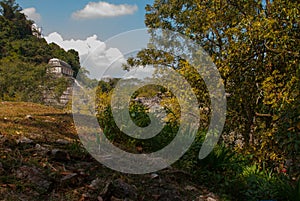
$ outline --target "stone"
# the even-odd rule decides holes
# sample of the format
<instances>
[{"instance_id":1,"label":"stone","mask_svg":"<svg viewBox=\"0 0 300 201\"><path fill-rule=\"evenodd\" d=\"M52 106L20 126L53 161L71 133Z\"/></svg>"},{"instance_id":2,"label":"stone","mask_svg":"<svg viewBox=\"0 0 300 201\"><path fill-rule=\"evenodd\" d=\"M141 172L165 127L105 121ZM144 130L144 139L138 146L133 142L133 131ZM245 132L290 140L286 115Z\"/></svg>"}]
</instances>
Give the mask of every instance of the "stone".
<instances>
[{"instance_id":1,"label":"stone","mask_svg":"<svg viewBox=\"0 0 300 201\"><path fill-rule=\"evenodd\" d=\"M69 141L63 139L60 139L56 140L56 143L63 145L65 145L69 144Z\"/></svg>"},{"instance_id":2,"label":"stone","mask_svg":"<svg viewBox=\"0 0 300 201\"><path fill-rule=\"evenodd\" d=\"M150 177L152 178L150 179L158 178L160 176L158 174L154 173L152 173Z\"/></svg>"},{"instance_id":3,"label":"stone","mask_svg":"<svg viewBox=\"0 0 300 201\"><path fill-rule=\"evenodd\" d=\"M115 198L117 197L112 196L110 199L110 201L123 201L123 199Z\"/></svg>"},{"instance_id":4,"label":"stone","mask_svg":"<svg viewBox=\"0 0 300 201\"><path fill-rule=\"evenodd\" d=\"M122 180L123 179L117 179L112 182L113 194L113 195L117 196L121 198L131 198L133 199L137 197L136 189L131 185L130 185Z\"/></svg>"},{"instance_id":5,"label":"stone","mask_svg":"<svg viewBox=\"0 0 300 201\"><path fill-rule=\"evenodd\" d=\"M78 174L76 173L73 173L65 175L60 181L61 185L62 186L72 186L77 184L78 182Z\"/></svg>"},{"instance_id":6,"label":"stone","mask_svg":"<svg viewBox=\"0 0 300 201\"><path fill-rule=\"evenodd\" d=\"M40 151L44 151L48 150L48 149L44 147L39 144L36 144L35 146L35 150L36 149Z\"/></svg>"},{"instance_id":7,"label":"stone","mask_svg":"<svg viewBox=\"0 0 300 201\"><path fill-rule=\"evenodd\" d=\"M26 115L25 118L26 119L32 120L34 118L30 115Z\"/></svg>"},{"instance_id":8,"label":"stone","mask_svg":"<svg viewBox=\"0 0 300 201\"><path fill-rule=\"evenodd\" d=\"M190 191L197 191L197 188L193 186L187 185L189 186L187 186L183 189Z\"/></svg>"},{"instance_id":9,"label":"stone","mask_svg":"<svg viewBox=\"0 0 300 201\"><path fill-rule=\"evenodd\" d=\"M103 201L103 198L100 196L98 196L97 199L99 201Z\"/></svg>"},{"instance_id":10,"label":"stone","mask_svg":"<svg viewBox=\"0 0 300 201\"><path fill-rule=\"evenodd\" d=\"M47 179L40 171L40 170L35 167L23 166L20 167L20 168L16 170L15 174L16 178L24 180L27 180L34 185L36 185L37 188L44 191L47 191L50 187L52 183L49 181Z\"/></svg>"},{"instance_id":11,"label":"stone","mask_svg":"<svg viewBox=\"0 0 300 201\"><path fill-rule=\"evenodd\" d=\"M97 178L93 180L89 186L91 189L96 189L97 187L97 185L98 187L101 181L99 178Z\"/></svg>"},{"instance_id":12,"label":"stone","mask_svg":"<svg viewBox=\"0 0 300 201\"><path fill-rule=\"evenodd\" d=\"M30 139L25 137L21 137L20 139L16 140L17 144L30 144L34 142Z\"/></svg>"},{"instance_id":13,"label":"stone","mask_svg":"<svg viewBox=\"0 0 300 201\"><path fill-rule=\"evenodd\" d=\"M53 149L50 153L52 156L54 160L59 161L66 161L70 160L70 158L69 154L65 151L57 149Z\"/></svg>"},{"instance_id":14,"label":"stone","mask_svg":"<svg viewBox=\"0 0 300 201\"><path fill-rule=\"evenodd\" d=\"M137 199L137 195L136 188L133 187L135 186L130 185L122 180L123 179L116 179L108 184L104 189L101 194L102 198L105 200L109 200L113 197L117 198L115 199L120 199L124 200L124 199L128 200L133 199L131 200L135 200Z\"/></svg>"},{"instance_id":15,"label":"stone","mask_svg":"<svg viewBox=\"0 0 300 201\"><path fill-rule=\"evenodd\" d=\"M0 163L0 175L3 175L5 171L1 162Z\"/></svg>"}]
</instances>

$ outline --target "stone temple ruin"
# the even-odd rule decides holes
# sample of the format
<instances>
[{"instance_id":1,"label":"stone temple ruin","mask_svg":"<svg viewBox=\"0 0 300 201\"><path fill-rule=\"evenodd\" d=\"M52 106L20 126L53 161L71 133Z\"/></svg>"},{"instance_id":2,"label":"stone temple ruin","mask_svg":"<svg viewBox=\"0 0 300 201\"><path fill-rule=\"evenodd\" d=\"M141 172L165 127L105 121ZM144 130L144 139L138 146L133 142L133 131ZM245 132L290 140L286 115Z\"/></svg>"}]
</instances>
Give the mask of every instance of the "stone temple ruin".
<instances>
[{"instance_id":1,"label":"stone temple ruin","mask_svg":"<svg viewBox=\"0 0 300 201\"><path fill-rule=\"evenodd\" d=\"M74 72L72 68L69 64L62 60L55 58L53 58L49 60L48 64L47 73L52 73L53 76L54 74L54 79L58 78L65 77L69 83L68 87L67 88L59 98L55 98L54 92L50 90L50 91L44 93L44 101L46 104L58 106L64 106L71 100L72 96L72 87L74 83Z\"/></svg>"},{"instance_id":2,"label":"stone temple ruin","mask_svg":"<svg viewBox=\"0 0 300 201\"><path fill-rule=\"evenodd\" d=\"M73 77L74 71L73 71L71 66L67 63L66 62L56 58L52 58L54 59L50 59L48 63L49 64L49 68L46 70L49 72L54 73L59 77L63 76L68 77Z\"/></svg>"}]
</instances>

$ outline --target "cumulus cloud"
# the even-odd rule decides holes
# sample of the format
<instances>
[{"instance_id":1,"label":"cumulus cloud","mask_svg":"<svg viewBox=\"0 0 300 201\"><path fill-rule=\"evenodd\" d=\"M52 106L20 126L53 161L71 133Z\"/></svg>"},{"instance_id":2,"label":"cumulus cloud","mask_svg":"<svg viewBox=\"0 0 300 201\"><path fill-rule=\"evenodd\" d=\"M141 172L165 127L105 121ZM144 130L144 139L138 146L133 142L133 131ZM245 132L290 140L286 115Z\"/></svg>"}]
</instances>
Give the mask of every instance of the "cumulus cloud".
<instances>
[{"instance_id":1,"label":"cumulus cloud","mask_svg":"<svg viewBox=\"0 0 300 201\"><path fill-rule=\"evenodd\" d=\"M104 44L104 42L99 41L96 35L91 36L84 40L73 40L75 39L68 40L64 40L62 36L59 33L55 32L54 32L45 37L46 41L49 43L55 43L65 50L75 49L79 54L81 56L88 54L89 52L93 52L96 48Z\"/></svg>"},{"instance_id":2,"label":"cumulus cloud","mask_svg":"<svg viewBox=\"0 0 300 201\"><path fill-rule=\"evenodd\" d=\"M55 32L44 37L48 43L55 43L67 51L71 49L78 51L80 58L81 65L87 69L90 73L91 78L101 79L104 75L114 77L118 77L125 73L122 69L122 63L126 62L126 60L123 56L121 52L117 48L109 47L103 42L98 39L96 35L89 37L84 40L75 40L73 39L69 40L65 40L59 33Z\"/></svg>"},{"instance_id":3,"label":"cumulus cloud","mask_svg":"<svg viewBox=\"0 0 300 201\"><path fill-rule=\"evenodd\" d=\"M32 7L33 8L27 8L22 10L21 13L25 14L26 15L28 19L32 20L37 23L41 21L41 16L40 14L36 12L36 9Z\"/></svg>"},{"instance_id":4,"label":"cumulus cloud","mask_svg":"<svg viewBox=\"0 0 300 201\"><path fill-rule=\"evenodd\" d=\"M105 2L90 2L81 10L77 11L72 14L73 19L92 19L108 17L113 17L125 15L130 15L137 11L138 7L135 5L122 4L118 5L112 4Z\"/></svg>"}]
</instances>

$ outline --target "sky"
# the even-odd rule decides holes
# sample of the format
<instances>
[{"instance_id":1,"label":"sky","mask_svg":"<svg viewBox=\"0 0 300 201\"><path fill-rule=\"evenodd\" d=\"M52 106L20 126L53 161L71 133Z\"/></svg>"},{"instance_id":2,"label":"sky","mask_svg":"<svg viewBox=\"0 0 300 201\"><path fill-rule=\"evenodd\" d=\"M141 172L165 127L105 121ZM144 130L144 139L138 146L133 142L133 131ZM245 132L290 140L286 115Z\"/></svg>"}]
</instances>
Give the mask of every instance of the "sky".
<instances>
[{"instance_id":1,"label":"sky","mask_svg":"<svg viewBox=\"0 0 300 201\"><path fill-rule=\"evenodd\" d=\"M100 69L104 72L108 65L113 62L117 57L124 61L124 56L118 47L107 47L105 41L119 34L133 30L145 28L144 22L145 8L146 4L153 4L153 0L106 0L102 1L94 0L23 0L17 0L17 2L22 8L25 15L30 19L34 20L37 25L42 28L42 34L48 43L54 42L66 50L73 49L77 50L79 53L81 64L90 71L89 67ZM126 38L122 43L126 44ZM119 44L120 48L123 45Z\"/></svg>"},{"instance_id":2,"label":"sky","mask_svg":"<svg viewBox=\"0 0 300 201\"><path fill-rule=\"evenodd\" d=\"M139 28L144 28L144 17L146 4L152 4L154 0L104 0L106 1L73 0L17 0L17 2L23 9L34 8L34 13L39 16L35 20L38 25L42 27L44 35L54 32L58 32L66 39L84 39L92 35L96 34L101 40L105 40L119 33Z\"/></svg>"}]
</instances>

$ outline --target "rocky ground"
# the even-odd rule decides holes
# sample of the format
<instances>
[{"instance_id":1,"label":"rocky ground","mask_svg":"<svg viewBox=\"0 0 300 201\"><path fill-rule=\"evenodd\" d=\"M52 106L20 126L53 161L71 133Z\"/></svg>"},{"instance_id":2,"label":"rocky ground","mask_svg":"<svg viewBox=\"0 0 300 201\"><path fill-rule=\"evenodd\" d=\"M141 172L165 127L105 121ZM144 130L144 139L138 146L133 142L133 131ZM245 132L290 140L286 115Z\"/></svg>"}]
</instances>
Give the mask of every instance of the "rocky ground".
<instances>
[{"instance_id":1,"label":"rocky ground","mask_svg":"<svg viewBox=\"0 0 300 201\"><path fill-rule=\"evenodd\" d=\"M151 174L139 175L132 175L120 173L109 169L105 167L91 157L82 146L76 134L75 128L73 124L72 115L62 110L31 103L22 103L0 102L0 200L10 201L15 201L20 200L24 201L59 200L66 201L71 200L78 201L93 200L97 201L140 200L158 200L167 201L184 200L188 201L193 200L197 201L206 200L212 201L219 200L218 196L211 192L197 181L192 176L185 172L171 167Z\"/></svg>"}]
</instances>

